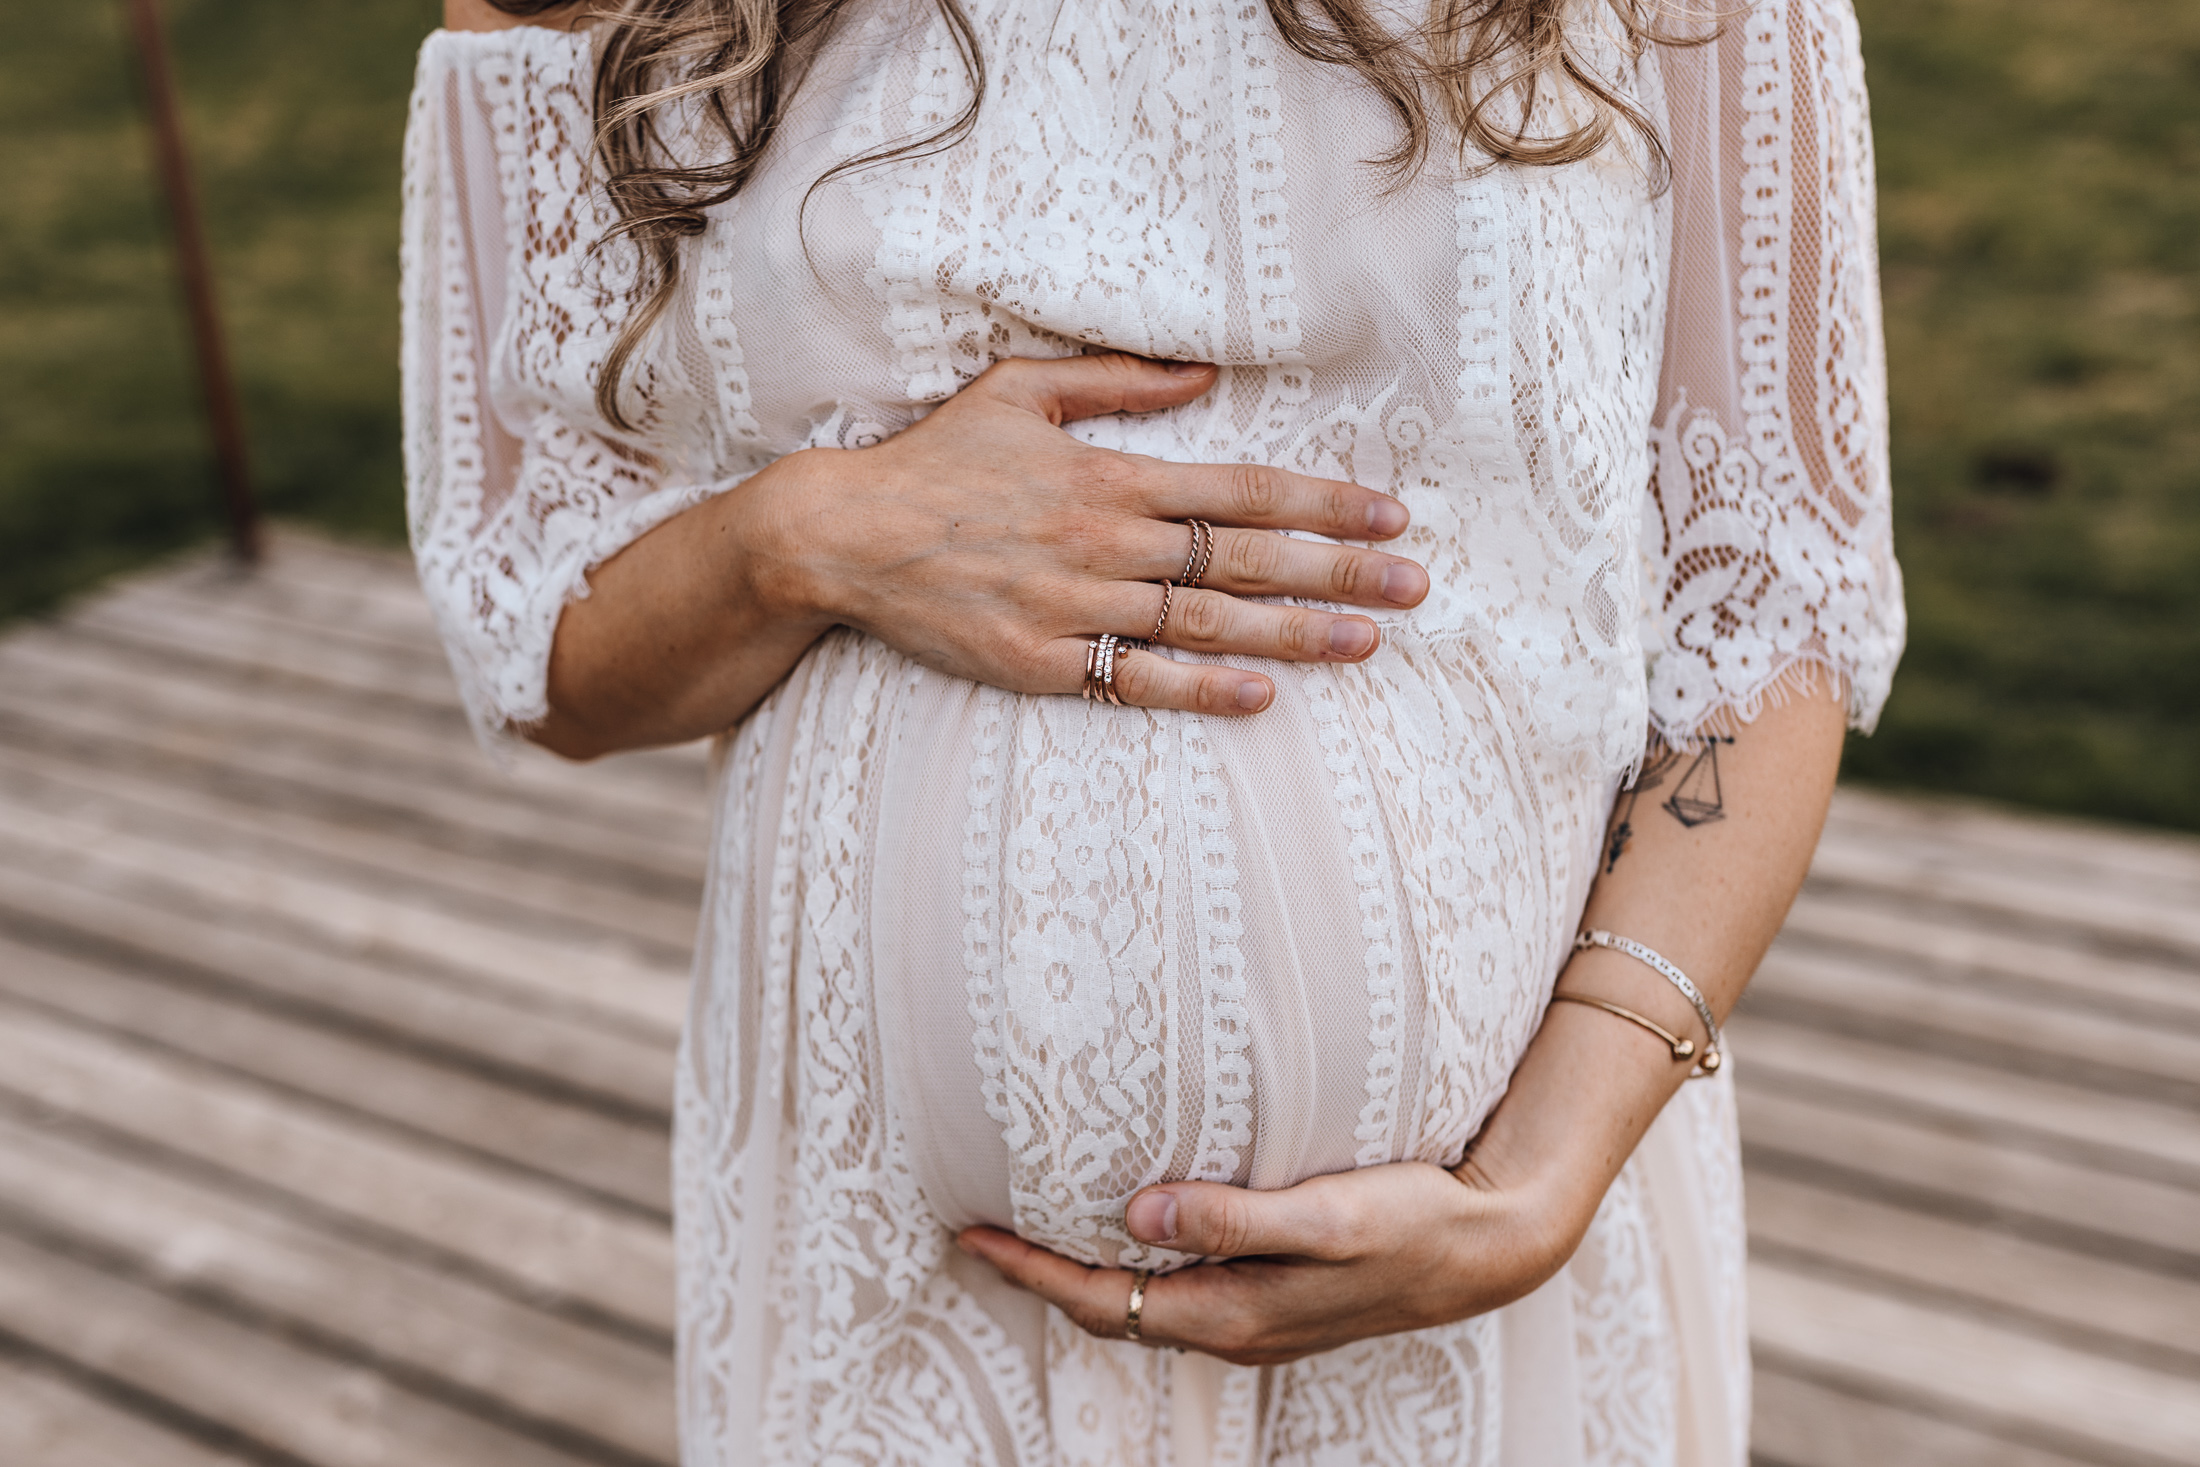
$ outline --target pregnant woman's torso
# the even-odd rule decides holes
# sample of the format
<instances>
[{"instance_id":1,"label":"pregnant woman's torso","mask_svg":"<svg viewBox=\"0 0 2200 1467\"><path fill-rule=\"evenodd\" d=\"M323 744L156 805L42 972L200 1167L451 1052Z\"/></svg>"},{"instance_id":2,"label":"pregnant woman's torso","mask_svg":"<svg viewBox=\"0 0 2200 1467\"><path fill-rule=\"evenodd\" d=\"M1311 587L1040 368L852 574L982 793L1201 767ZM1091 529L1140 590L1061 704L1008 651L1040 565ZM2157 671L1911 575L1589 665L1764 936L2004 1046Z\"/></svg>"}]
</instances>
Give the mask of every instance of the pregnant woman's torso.
<instances>
[{"instance_id":1,"label":"pregnant woman's torso","mask_svg":"<svg viewBox=\"0 0 2200 1467\"><path fill-rule=\"evenodd\" d=\"M1527 1044L1586 890L1613 777L1638 748L1644 719L1635 542L1662 317L1659 206L1624 147L1577 166L1458 175L1440 159L1401 187L1355 160L1387 149L1396 125L1375 101L1277 47L1265 29L1191 7L1138 13L1179 33L1094 40L1048 32L1043 8L979 13L994 82L972 138L952 150L814 180L836 161L904 137L940 106L919 84L953 59L946 34L859 23L824 59L786 131L795 140L698 241L686 320L720 401L692 404L721 472L808 444L860 445L897 429L995 358L1100 346L1225 364L1213 393L1175 412L1077 425L1091 442L1177 460L1270 462L1399 494L1416 518L1399 549L1428 565L1435 588L1421 609L1385 620L1385 646L1363 667L1269 666L1280 696L1257 718L1221 720L1005 694L932 673L851 631L831 634L735 737L727 761L726 874L768 911L770 883L798 882L799 930L744 939L815 943L824 990L868 1036L829 1063L874 1068L906 1164L946 1221L993 1220L1077 1257L1143 1257L1121 1232L1122 1200L1152 1180L1192 1176L1263 1186L1385 1159L1455 1159ZM1139 109L1162 104L1205 112L1208 149L1156 152Z\"/></svg>"}]
</instances>

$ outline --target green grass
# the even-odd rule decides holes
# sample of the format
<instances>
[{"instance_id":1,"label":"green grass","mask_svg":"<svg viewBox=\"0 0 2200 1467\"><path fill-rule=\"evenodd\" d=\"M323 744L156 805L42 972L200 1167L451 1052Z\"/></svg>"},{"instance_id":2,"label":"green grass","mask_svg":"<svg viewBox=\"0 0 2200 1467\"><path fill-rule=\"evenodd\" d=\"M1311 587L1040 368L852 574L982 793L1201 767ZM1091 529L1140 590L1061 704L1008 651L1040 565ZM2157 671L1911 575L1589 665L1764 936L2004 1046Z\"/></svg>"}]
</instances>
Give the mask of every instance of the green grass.
<instances>
[{"instance_id":1,"label":"green grass","mask_svg":"<svg viewBox=\"0 0 2200 1467\"><path fill-rule=\"evenodd\" d=\"M120 0L9 6L7 46L0 50L0 168L8 203L0 212L0 616L40 609L108 573L212 534L220 524L164 220L151 172L136 73L123 41ZM264 502L271 511L394 542L403 535L396 406L396 221L399 151L413 50L440 10L436 0L172 0L169 11L190 134Z\"/></svg>"},{"instance_id":2,"label":"green grass","mask_svg":"<svg viewBox=\"0 0 2200 1467\"><path fill-rule=\"evenodd\" d=\"M1898 549L1908 577L1911 644L1877 738L1850 743L1852 777L2200 830L2200 6L2176 0L1861 0L1881 181L1881 234L1893 396Z\"/></svg>"},{"instance_id":3,"label":"green grass","mask_svg":"<svg viewBox=\"0 0 2200 1467\"><path fill-rule=\"evenodd\" d=\"M1900 551L1908 573L1912 644L1878 737L1851 743L1850 777L2200 830L2200 5L2180 0L1860 0L1879 145ZM0 456L0 617L38 610L114 571L215 533L219 523L117 0L13 6L0 74ZM395 403L397 153L413 49L435 18L436 0L171 0L172 27L263 494L272 511L395 543L402 533Z\"/></svg>"}]
</instances>

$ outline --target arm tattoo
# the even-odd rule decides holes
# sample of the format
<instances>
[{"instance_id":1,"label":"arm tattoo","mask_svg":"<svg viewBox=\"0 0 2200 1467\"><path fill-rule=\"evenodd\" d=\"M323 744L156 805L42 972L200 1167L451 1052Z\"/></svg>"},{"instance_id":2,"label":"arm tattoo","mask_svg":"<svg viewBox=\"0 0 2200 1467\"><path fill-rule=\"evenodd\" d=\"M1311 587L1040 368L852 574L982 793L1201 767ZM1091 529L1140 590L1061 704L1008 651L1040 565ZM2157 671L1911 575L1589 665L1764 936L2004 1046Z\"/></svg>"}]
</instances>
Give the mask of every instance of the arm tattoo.
<instances>
[{"instance_id":1,"label":"arm tattoo","mask_svg":"<svg viewBox=\"0 0 2200 1467\"><path fill-rule=\"evenodd\" d=\"M1662 749L1647 759L1636 777L1623 792L1608 844L1605 873L1612 872L1634 833L1631 821L1641 793L1658 788L1683 756L1669 749Z\"/></svg>"},{"instance_id":2,"label":"arm tattoo","mask_svg":"<svg viewBox=\"0 0 2200 1467\"><path fill-rule=\"evenodd\" d=\"M1685 827L1692 828L1724 818L1723 792L1718 765L1719 744L1733 744L1732 736L1709 735L1663 808Z\"/></svg>"},{"instance_id":3,"label":"arm tattoo","mask_svg":"<svg viewBox=\"0 0 2200 1467\"><path fill-rule=\"evenodd\" d=\"M1701 749L1692 756L1664 748L1650 758L1623 794L1608 844L1605 872L1611 874L1634 833L1632 818L1641 793L1661 787L1670 774L1685 763L1671 794L1661 806L1686 829L1724 819L1723 789L1718 764L1718 746L1734 744L1734 736L1704 735Z\"/></svg>"}]
</instances>

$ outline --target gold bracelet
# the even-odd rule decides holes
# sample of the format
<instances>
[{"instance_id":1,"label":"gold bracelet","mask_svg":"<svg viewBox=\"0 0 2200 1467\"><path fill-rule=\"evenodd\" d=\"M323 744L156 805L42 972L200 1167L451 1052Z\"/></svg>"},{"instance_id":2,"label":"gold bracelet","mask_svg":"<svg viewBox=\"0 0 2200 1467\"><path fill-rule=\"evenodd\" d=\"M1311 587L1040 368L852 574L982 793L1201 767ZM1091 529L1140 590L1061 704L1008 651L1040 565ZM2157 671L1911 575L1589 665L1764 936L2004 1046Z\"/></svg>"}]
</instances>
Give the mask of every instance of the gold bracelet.
<instances>
[{"instance_id":1,"label":"gold bracelet","mask_svg":"<svg viewBox=\"0 0 2200 1467\"><path fill-rule=\"evenodd\" d=\"M1669 1031L1643 1015L1613 1003L1589 996L1554 992L1551 1000L1577 1003L1594 1007L1627 1020L1655 1034L1668 1045L1674 1062L1684 1062L1693 1059L1697 1048L1692 1040Z\"/></svg>"}]
</instances>

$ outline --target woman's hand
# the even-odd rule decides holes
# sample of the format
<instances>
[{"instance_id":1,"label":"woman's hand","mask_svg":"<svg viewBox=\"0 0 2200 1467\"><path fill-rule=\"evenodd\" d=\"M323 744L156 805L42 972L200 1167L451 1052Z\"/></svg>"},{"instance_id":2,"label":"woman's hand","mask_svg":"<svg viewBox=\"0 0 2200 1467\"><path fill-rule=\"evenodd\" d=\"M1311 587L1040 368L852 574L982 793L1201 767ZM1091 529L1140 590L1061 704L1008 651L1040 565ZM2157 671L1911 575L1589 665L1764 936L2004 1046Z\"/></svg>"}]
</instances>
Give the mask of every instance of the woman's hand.
<instances>
[{"instance_id":1,"label":"woman's hand","mask_svg":"<svg viewBox=\"0 0 2200 1467\"><path fill-rule=\"evenodd\" d=\"M851 625L937 670L1017 692L1076 695L1082 687L1088 638L1103 633L1146 639L1163 611L1162 581L1183 578L1196 517L1217 527L1201 589L1175 591L1160 642L1189 651L1296 661L1355 662L1375 651L1379 629L1367 617L1242 599L1284 596L1396 610L1418 605L1430 586L1421 566L1381 551L1284 538L1282 528L1362 541L1395 538L1409 521L1399 501L1360 486L1254 465L1182 465L1088 446L1061 428L1077 418L1180 407L1213 387L1215 368L1112 355L1000 362L917 424L870 449L800 451L641 538L592 574L590 595L566 608L552 653L549 720L532 736L573 757L712 734L743 717L829 628ZM1115 689L1128 704L1230 715L1258 712L1273 699L1274 683L1261 672L1131 651L1116 662Z\"/></svg>"},{"instance_id":2,"label":"woman's hand","mask_svg":"<svg viewBox=\"0 0 2200 1467\"><path fill-rule=\"evenodd\" d=\"M1500 1187L1469 1165L1456 1176L1431 1164L1401 1163L1317 1178L1280 1191L1258 1192L1209 1183L1177 1183L1150 1188L1132 1200L1125 1216L1130 1232L1141 1240L1226 1260L1152 1278L1141 1311L1141 1341L1193 1349L1243 1366L1278 1364L1376 1335L1432 1327L1486 1312L1526 1295L1556 1272L1573 1251L1590 1220L1556 1191L1530 1186ZM979 1227L958 1235L960 1247L998 1268L1009 1281L1042 1297L1096 1337L1123 1339L1132 1278L1128 1271L1082 1266L997 1229Z\"/></svg>"},{"instance_id":3,"label":"woman's hand","mask_svg":"<svg viewBox=\"0 0 2200 1467\"><path fill-rule=\"evenodd\" d=\"M1164 598L1159 582L1183 576L1196 517L1220 526L1203 588L1174 594L1162 643L1187 650L1299 661L1358 661L1373 652L1380 635L1369 618L1243 601L1242 596L1289 596L1396 609L1419 603L1429 583L1416 563L1378 552L1291 540L1268 532L1287 527L1355 541L1393 538L1409 521L1399 501L1355 485L1251 465L1182 465L1090 447L1061 430L1071 420L1182 405L1213 385L1214 368L1113 355L999 363L915 426L869 450L808 452L777 486L777 532L759 538L778 558L756 572L761 594L799 618L860 628L937 670L1022 693L1076 693L1082 685L1087 638L1104 631L1141 639L1155 627ZM1127 703L1232 715L1260 710L1274 694L1266 676L1133 653L1120 666L1115 683Z\"/></svg>"}]
</instances>

